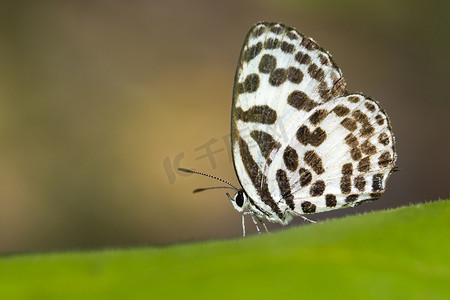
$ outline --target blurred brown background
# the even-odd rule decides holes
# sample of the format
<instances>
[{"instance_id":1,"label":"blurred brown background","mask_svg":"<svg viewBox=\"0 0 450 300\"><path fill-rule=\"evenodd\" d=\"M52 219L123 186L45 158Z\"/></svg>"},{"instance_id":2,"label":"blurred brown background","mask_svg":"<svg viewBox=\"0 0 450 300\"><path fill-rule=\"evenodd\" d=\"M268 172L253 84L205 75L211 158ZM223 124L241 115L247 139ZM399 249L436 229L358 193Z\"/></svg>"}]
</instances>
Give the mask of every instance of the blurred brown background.
<instances>
[{"instance_id":1,"label":"blurred brown background","mask_svg":"<svg viewBox=\"0 0 450 300\"><path fill-rule=\"evenodd\" d=\"M240 215L233 208L222 191L213 191L192 195L192 188L216 185L214 181L196 176L183 176L174 170L177 165L204 171L238 184L230 158L228 139L233 78L239 53L247 31L257 21L279 21L296 28L330 51L343 72L350 91L360 91L380 101L390 115L397 140L400 171L391 176L386 194L378 201L350 209L312 216L317 220L438 199L449 196L449 61L449 8L446 1L248 1L75 1L1 1L0 9L0 252L154 245L241 235ZM205 145L216 151L212 160L205 156ZM255 228L248 219L247 229L254 234ZM300 219L291 226L304 225ZM277 225L271 225L273 231L281 228Z\"/></svg>"}]
</instances>

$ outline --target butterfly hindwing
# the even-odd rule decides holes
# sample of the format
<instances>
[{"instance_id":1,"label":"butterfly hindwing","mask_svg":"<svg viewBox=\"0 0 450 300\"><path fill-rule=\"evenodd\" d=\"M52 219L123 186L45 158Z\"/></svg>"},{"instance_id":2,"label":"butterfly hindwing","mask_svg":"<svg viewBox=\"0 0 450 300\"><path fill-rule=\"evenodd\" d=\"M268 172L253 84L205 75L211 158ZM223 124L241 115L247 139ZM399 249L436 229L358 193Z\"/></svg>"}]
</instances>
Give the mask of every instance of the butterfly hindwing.
<instances>
[{"instance_id":1,"label":"butterfly hindwing","mask_svg":"<svg viewBox=\"0 0 450 300\"><path fill-rule=\"evenodd\" d=\"M257 23L249 32L244 43L236 73L233 100L231 133L233 160L239 181L254 205L274 221L286 223L292 214L317 212L349 205L354 205L368 199L376 198L384 189L386 180L395 163L394 142L388 118L376 102L361 95L348 95L345 89L345 83L341 72L327 52L321 48L311 39L305 37L294 29L281 24Z\"/></svg>"},{"instance_id":2,"label":"butterfly hindwing","mask_svg":"<svg viewBox=\"0 0 450 300\"><path fill-rule=\"evenodd\" d=\"M396 157L394 142L388 118L376 101L359 94L354 94L346 96L335 98L311 111L307 122L299 124L294 137L274 155L273 162L267 170L267 177L278 179L277 175L284 171L289 179L289 189L287 194L281 189L273 189L273 197L279 199L292 199L291 209L298 213L314 213L347 206L353 206L365 201L376 199L384 192L387 179L393 169Z\"/></svg>"}]
</instances>

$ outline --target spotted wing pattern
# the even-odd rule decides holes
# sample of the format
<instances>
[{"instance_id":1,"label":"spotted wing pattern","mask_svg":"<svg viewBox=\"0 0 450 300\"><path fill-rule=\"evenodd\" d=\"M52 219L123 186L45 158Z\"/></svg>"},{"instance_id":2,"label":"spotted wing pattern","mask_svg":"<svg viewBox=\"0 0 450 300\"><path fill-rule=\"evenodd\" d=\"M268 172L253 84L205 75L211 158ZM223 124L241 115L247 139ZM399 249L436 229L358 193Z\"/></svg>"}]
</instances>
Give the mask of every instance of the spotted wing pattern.
<instances>
[{"instance_id":1,"label":"spotted wing pattern","mask_svg":"<svg viewBox=\"0 0 450 300\"><path fill-rule=\"evenodd\" d=\"M328 53L310 38L305 37L294 29L281 24L258 23L252 27L245 40L236 72L233 99L231 132L233 160L238 178L253 207L264 214L268 220L285 224L289 222L293 215L318 212L349 206L354 206L362 202L377 199L385 189L386 182L395 165L396 157L394 141L389 119L377 102L361 94L351 94L347 92L342 74Z\"/></svg>"}]
</instances>

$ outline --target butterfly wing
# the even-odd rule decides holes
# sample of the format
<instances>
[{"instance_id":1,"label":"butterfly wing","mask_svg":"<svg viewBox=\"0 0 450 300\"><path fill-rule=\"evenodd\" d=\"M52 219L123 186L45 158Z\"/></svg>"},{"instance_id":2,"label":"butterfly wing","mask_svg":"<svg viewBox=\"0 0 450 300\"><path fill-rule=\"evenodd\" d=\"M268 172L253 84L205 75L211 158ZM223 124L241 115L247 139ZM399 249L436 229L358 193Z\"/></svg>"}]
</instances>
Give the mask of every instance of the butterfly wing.
<instances>
[{"instance_id":1,"label":"butterfly wing","mask_svg":"<svg viewBox=\"0 0 450 300\"><path fill-rule=\"evenodd\" d=\"M387 180L395 165L396 157L395 146L389 119L377 102L360 94L353 94L333 99L310 111L307 121L301 124L297 124L295 135L284 149L280 148L280 153L274 153L273 163L267 170L267 178L276 178L279 189L273 188L273 197L277 199L292 199L290 208L298 214L319 212L349 206L354 206L366 201L377 199L384 192ZM291 169L291 165L299 166Z\"/></svg>"},{"instance_id":2,"label":"butterfly wing","mask_svg":"<svg viewBox=\"0 0 450 300\"><path fill-rule=\"evenodd\" d=\"M395 161L392 135L387 117L375 101L359 96L347 96L342 74L327 52L319 47L312 39L305 37L294 29L275 23L258 23L252 27L246 38L240 57L236 73L233 99L231 133L233 160L239 181L254 205L273 221L285 223L291 213L306 213L336 208L351 203L355 204L369 198L361 194L367 192L366 185L357 194L359 199L349 202L355 197L352 182L363 175L366 184L370 177L380 184L376 194L383 192L385 182ZM363 156L363 146L373 145L376 133L385 133L390 142L390 161L382 171L374 167L375 155L369 159L370 171L358 172L346 173L343 184L342 166L344 162L357 163L368 160ZM354 142L351 149L344 139L350 133L341 122L348 123L356 122L356 127L353 131L358 143ZM350 176L350 193L334 190L348 182ZM327 205L326 195L334 195L336 199L336 206ZM359 150L362 157L356 162L351 155ZM310 190L321 189L321 181L325 190L320 194ZM384 119L384 125L375 126L378 118ZM374 109L368 116L365 103ZM363 128L371 133L359 135ZM381 148L374 151L380 156ZM354 97L361 97L357 103ZM345 106L339 103L353 103Z\"/></svg>"}]
</instances>

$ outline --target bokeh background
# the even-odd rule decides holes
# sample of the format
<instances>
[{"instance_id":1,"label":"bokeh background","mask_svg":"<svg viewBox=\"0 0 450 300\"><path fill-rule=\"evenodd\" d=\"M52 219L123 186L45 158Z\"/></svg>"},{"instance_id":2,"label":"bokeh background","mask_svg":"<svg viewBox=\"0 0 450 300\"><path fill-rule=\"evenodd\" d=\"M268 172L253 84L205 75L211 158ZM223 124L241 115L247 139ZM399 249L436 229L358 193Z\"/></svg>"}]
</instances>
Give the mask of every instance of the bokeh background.
<instances>
[{"instance_id":1,"label":"bokeh background","mask_svg":"<svg viewBox=\"0 0 450 300\"><path fill-rule=\"evenodd\" d=\"M199 0L188 1L2 1L0 5L0 253L170 244L186 241L241 236L240 214L234 210L222 191L211 191L193 195L193 188L216 185L214 181L198 176L187 176L175 170L179 166L205 171L238 184L229 153L230 110L234 73L243 40L249 28L257 21L279 21L296 28L330 51L343 72L350 91L360 91L380 101L390 116L397 140L399 172L393 174L388 184L388 190L380 200L355 208L314 215L312 219L319 220L449 197L450 160L449 129L449 8L448 1L344 1L244 0L218 1ZM255 229L248 219L247 230L254 234ZM302 220L295 220L291 226L303 226ZM213 151L212 159L206 155L206 149ZM270 225L271 230L279 230L282 226Z\"/></svg>"}]
</instances>

